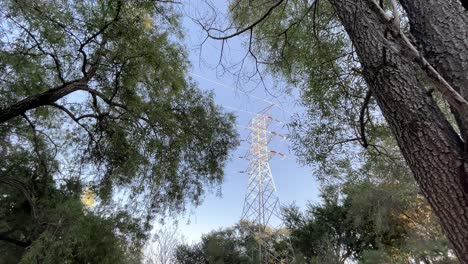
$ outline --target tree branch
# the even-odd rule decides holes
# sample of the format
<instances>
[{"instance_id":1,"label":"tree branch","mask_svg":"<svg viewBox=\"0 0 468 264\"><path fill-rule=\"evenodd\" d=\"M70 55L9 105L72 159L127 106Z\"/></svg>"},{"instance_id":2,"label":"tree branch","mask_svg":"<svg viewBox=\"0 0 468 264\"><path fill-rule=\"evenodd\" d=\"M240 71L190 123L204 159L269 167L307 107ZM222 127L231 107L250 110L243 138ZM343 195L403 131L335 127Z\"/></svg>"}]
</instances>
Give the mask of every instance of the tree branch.
<instances>
[{"instance_id":1,"label":"tree branch","mask_svg":"<svg viewBox=\"0 0 468 264\"><path fill-rule=\"evenodd\" d=\"M0 241L3 241L11 243L23 248L25 248L31 245L31 242L29 241L22 241L12 238L8 236L8 232L4 232L0 233Z\"/></svg>"},{"instance_id":2,"label":"tree branch","mask_svg":"<svg viewBox=\"0 0 468 264\"><path fill-rule=\"evenodd\" d=\"M83 41L80 45L78 51L83 57L83 61L81 66L81 70L83 74L84 77L87 77L89 73L86 69L88 62L87 54L84 51L85 46L95 39L100 35L104 33L104 31L108 29L111 25L117 21L118 21L122 5L122 1L119 0L117 3L117 9L116 14L112 20L105 23L103 27ZM106 43L105 42L104 40L102 44Z\"/></svg>"},{"instance_id":3,"label":"tree branch","mask_svg":"<svg viewBox=\"0 0 468 264\"><path fill-rule=\"evenodd\" d=\"M98 116L90 114L89 115L85 115L78 117L77 117L70 111L65 107L56 103L51 103L50 105L59 109L66 113L71 119L85 130L88 134L90 136L91 140L94 140L93 134L89 130L84 124L80 123L80 121L81 119L89 117L98 118Z\"/></svg>"},{"instance_id":4,"label":"tree branch","mask_svg":"<svg viewBox=\"0 0 468 264\"><path fill-rule=\"evenodd\" d=\"M371 90L368 90L368 91L364 99L364 101L360 111L359 124L360 122L360 137L362 142L362 146L366 149L369 145L366 137L365 128L366 125L365 116L366 111L372 95Z\"/></svg>"},{"instance_id":5,"label":"tree branch","mask_svg":"<svg viewBox=\"0 0 468 264\"><path fill-rule=\"evenodd\" d=\"M29 126L30 126L33 133L33 145L34 151L38 157L38 158L40 161L40 163L44 170L44 172L47 176L48 172L48 168L46 163L41 154L39 150L39 139L37 135L37 131L35 126L34 124L24 112L22 115L24 119L28 122Z\"/></svg>"},{"instance_id":6,"label":"tree branch","mask_svg":"<svg viewBox=\"0 0 468 264\"><path fill-rule=\"evenodd\" d=\"M61 63L60 62L56 55L51 52L46 51L42 46L40 42L37 39L32 32L20 23L15 20L11 18L9 19L12 21L22 29L24 30L29 37L33 40L40 52L41 52L45 55L51 57L54 62L55 68L56 68L58 77L62 83L66 82L63 76Z\"/></svg>"},{"instance_id":7,"label":"tree branch","mask_svg":"<svg viewBox=\"0 0 468 264\"><path fill-rule=\"evenodd\" d=\"M87 80L85 79L81 79L66 83L57 87L50 89L42 93L30 96L15 103L3 109L0 109L0 123L3 123L13 118L21 115L27 111L42 106L51 104L71 93L78 90L82 87L86 86Z\"/></svg>"},{"instance_id":8,"label":"tree branch","mask_svg":"<svg viewBox=\"0 0 468 264\"><path fill-rule=\"evenodd\" d=\"M248 26L232 34L224 36L214 36L210 34L210 31L214 29L212 28L206 28L203 24L199 23L202 27L208 34L209 37L216 40L226 40L242 34L243 33L253 29L256 26L268 17L276 8L282 4L285 0L279 0L273 4L261 17Z\"/></svg>"},{"instance_id":9,"label":"tree branch","mask_svg":"<svg viewBox=\"0 0 468 264\"><path fill-rule=\"evenodd\" d=\"M36 205L33 191L23 182L19 180L12 177L11 177L0 175L0 184L5 184L11 186L11 187L16 189L22 193L24 195L30 206L31 212L32 222L34 226L35 227L36 227L37 219L38 218Z\"/></svg>"},{"instance_id":10,"label":"tree branch","mask_svg":"<svg viewBox=\"0 0 468 264\"><path fill-rule=\"evenodd\" d=\"M27 111L42 106L46 105L50 105L58 100L71 93L84 88L87 87L87 83L93 78L97 71L96 65L92 65L92 67L88 70L83 78L77 79L69 82L65 82L61 85L50 89L42 93L38 94L32 95L13 104L7 107L0 110L0 124L5 122L13 118L21 115ZM98 64L99 59L97 59L95 64Z\"/></svg>"}]
</instances>

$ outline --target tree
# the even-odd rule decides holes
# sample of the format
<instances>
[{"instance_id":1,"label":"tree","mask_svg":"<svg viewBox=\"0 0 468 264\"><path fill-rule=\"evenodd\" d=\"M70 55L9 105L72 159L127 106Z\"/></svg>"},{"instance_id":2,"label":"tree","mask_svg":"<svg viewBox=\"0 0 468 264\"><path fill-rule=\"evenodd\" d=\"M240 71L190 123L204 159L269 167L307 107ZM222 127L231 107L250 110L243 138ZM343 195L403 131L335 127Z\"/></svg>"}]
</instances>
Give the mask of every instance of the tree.
<instances>
[{"instance_id":1,"label":"tree","mask_svg":"<svg viewBox=\"0 0 468 264\"><path fill-rule=\"evenodd\" d=\"M379 242L386 240L392 240L395 246L398 240L403 240L403 234L402 230L395 232L399 227L394 221L392 231L378 233L375 227L375 222L366 215L361 215L361 222L356 225L355 219L351 217L349 199L341 202L335 198L327 197L325 193L324 204L315 206L309 204L308 209L305 213L300 213L297 207L291 207L285 211L285 220L287 228L291 230L291 239L294 249L298 251L305 261L305 263L345 263L351 260L359 260L366 251L379 248Z\"/></svg>"},{"instance_id":2,"label":"tree","mask_svg":"<svg viewBox=\"0 0 468 264\"><path fill-rule=\"evenodd\" d=\"M21 259L20 263L58 263L62 262L67 263L120 263L124 264L131 263L139 263L140 258L138 250L142 246L138 244L137 251L127 250L126 240L115 234L116 229L124 232L126 236L132 233L122 229L118 229L118 222L132 220L125 217L111 217L106 218L91 213L87 214L83 214L81 204L76 201L65 201L58 205L56 210L48 213L49 228L40 234L38 238L33 241ZM53 228L52 224L57 224ZM127 225L131 226L132 222ZM134 231L138 232L138 228Z\"/></svg>"},{"instance_id":3,"label":"tree","mask_svg":"<svg viewBox=\"0 0 468 264\"><path fill-rule=\"evenodd\" d=\"M176 253L177 263L204 263L215 264L219 263L232 264L250 264L259 263L258 244L261 241L269 241L261 246L268 247L270 252L277 252L276 255L285 258L291 253L288 244L288 236L287 231L283 229L275 230L267 227L267 238L262 238L258 237L257 231L260 227L248 222L242 221L232 227L210 232L202 237L201 242L191 246L187 245L181 245L177 248ZM281 259L276 262L271 263L281 263L285 259Z\"/></svg>"},{"instance_id":4,"label":"tree","mask_svg":"<svg viewBox=\"0 0 468 264\"><path fill-rule=\"evenodd\" d=\"M347 183L346 188L342 193L332 188L323 192L323 203L319 205L309 205L305 212L300 212L296 206L285 209L285 223L290 232L290 239L298 257L308 263L346 263L350 261L361 263L457 263L451 256L451 252L437 222L432 219L432 214L426 203L421 199L414 202L409 201L412 197L397 191L389 183L375 184L368 182L355 183ZM400 184L400 188L405 186Z\"/></svg>"},{"instance_id":5,"label":"tree","mask_svg":"<svg viewBox=\"0 0 468 264\"><path fill-rule=\"evenodd\" d=\"M316 207L310 206L306 216L299 213L298 208L290 208L286 215L286 225L291 231L291 239L293 243L293 247L300 252L306 263L343 263L359 256L366 247L370 247L367 243L366 238L362 239L359 233L354 231L351 223L342 207L335 204L326 204L322 207Z\"/></svg>"},{"instance_id":6,"label":"tree","mask_svg":"<svg viewBox=\"0 0 468 264\"><path fill-rule=\"evenodd\" d=\"M178 231L177 226L167 226L165 225L160 228L153 234L153 238L151 242L146 248L145 260L144 264L171 264L175 263L175 252L178 245L182 243L182 238Z\"/></svg>"},{"instance_id":7,"label":"tree","mask_svg":"<svg viewBox=\"0 0 468 264\"><path fill-rule=\"evenodd\" d=\"M318 1L232 1L231 7L233 24L226 35L205 23L204 27L210 37L224 42L245 32L250 33L249 53L259 63L267 65L271 71L282 74L303 87L304 102L309 105L310 113L316 113L313 133L323 136L328 142L316 137L312 144L322 145L323 154L337 149L353 151L346 143L359 144L364 148L380 151L378 130L390 129L422 193L441 222L443 229L461 262L468 263L468 220L466 212L468 208L466 155L467 99L468 42L464 36L468 34L466 26L468 19L460 1L399 1L400 5L395 0L387 1L364 0L354 1L340 0ZM325 160L324 155L317 155L317 159ZM334 158L339 161L342 157L339 153Z\"/></svg>"},{"instance_id":8,"label":"tree","mask_svg":"<svg viewBox=\"0 0 468 264\"><path fill-rule=\"evenodd\" d=\"M344 256L363 263L455 263L452 249L442 232L440 225L427 202L423 199L418 187L390 135L380 135L382 149L386 151L387 155L366 155L360 166L354 166L349 160L335 167L329 176L344 181L331 181L322 183L322 194L323 202L318 205L310 205L305 213L301 213L295 208L287 209L286 220L287 225L291 231L291 238L296 250L309 259L318 258L318 262L330 262L335 263Z\"/></svg>"},{"instance_id":9,"label":"tree","mask_svg":"<svg viewBox=\"0 0 468 264\"><path fill-rule=\"evenodd\" d=\"M103 262L95 257L93 248L101 245L91 243L85 248L84 241L91 238L114 247L121 248L124 254L137 253L155 217L184 210L186 203L200 204L205 188L220 183L223 178L223 168L229 152L237 143L233 115L222 111L214 102L211 93L201 91L185 76L189 66L182 46L176 42L182 37L178 22L179 15L168 1L19 1L1 0L0 5L0 153L0 176L1 210L0 235L1 251L6 247L17 253L12 259L46 259L54 262L62 257L73 262ZM82 208L78 199L83 191L94 194L96 207L91 209ZM101 237L89 232L79 232L84 228L102 231ZM60 234L69 243L57 244ZM60 201L71 206L64 208L60 207ZM80 237L76 241L67 235ZM58 250L43 250L48 247Z\"/></svg>"},{"instance_id":10,"label":"tree","mask_svg":"<svg viewBox=\"0 0 468 264\"><path fill-rule=\"evenodd\" d=\"M86 210L73 188L78 186L71 182L57 189L51 182L46 186L36 181L34 188L36 192L45 192L49 194L35 196L33 201L29 201L15 189L19 185L8 188L2 187L2 194L0 216L0 225L2 229L2 235L0 243L0 251L2 255L2 263L56 263L60 262L71 263L139 263L141 244L145 235L141 230L137 220L122 212L117 212L110 215L104 215ZM30 202L35 202L32 209Z\"/></svg>"},{"instance_id":11,"label":"tree","mask_svg":"<svg viewBox=\"0 0 468 264\"><path fill-rule=\"evenodd\" d=\"M177 263L184 264L206 264L208 263L201 248L200 248L198 244L190 246L191 245L186 245L182 244L177 247L175 255L175 259L177 260Z\"/></svg>"},{"instance_id":12,"label":"tree","mask_svg":"<svg viewBox=\"0 0 468 264\"><path fill-rule=\"evenodd\" d=\"M386 262L401 263L413 262L434 263L458 263L453 256L453 251L442 231L440 225L427 202L423 199L422 195L416 191L417 187L413 179L409 178L409 174L397 179L368 178L355 179L347 182L342 189L343 203L346 207L346 212L348 220L353 227L368 233L374 238L373 246L361 253L359 261L366 263ZM389 260L373 260L376 256L383 257Z\"/></svg>"}]
</instances>

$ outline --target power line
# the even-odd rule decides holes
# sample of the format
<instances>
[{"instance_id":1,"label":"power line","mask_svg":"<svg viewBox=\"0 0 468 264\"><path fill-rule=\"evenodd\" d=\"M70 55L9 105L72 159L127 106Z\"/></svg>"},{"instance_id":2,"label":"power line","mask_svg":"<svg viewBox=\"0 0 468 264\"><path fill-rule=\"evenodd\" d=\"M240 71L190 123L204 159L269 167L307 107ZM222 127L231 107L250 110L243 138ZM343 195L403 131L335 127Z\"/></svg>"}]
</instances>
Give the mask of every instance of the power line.
<instances>
[{"instance_id":1,"label":"power line","mask_svg":"<svg viewBox=\"0 0 468 264\"><path fill-rule=\"evenodd\" d=\"M280 109L285 112L290 113L279 106L273 102L257 96L249 94L241 90L241 92L249 97L253 97L254 98L262 101L269 104L266 108L261 111L256 113L254 112L226 105L220 104L223 108L225 108L236 111L259 117L260 116L269 120L274 121L279 124L283 124L285 123L274 118L269 114L265 113L270 113L269 109L274 106ZM227 89L235 91L235 89L220 82L210 79L198 74L194 73L190 73L191 75L215 84ZM281 134L271 131L267 131L274 136L278 136L285 140L287 138ZM239 128L243 128L250 129L250 126L245 126L238 124L235 125ZM287 159L291 159L290 157L286 157L284 154L280 153L283 157Z\"/></svg>"},{"instance_id":2,"label":"power line","mask_svg":"<svg viewBox=\"0 0 468 264\"><path fill-rule=\"evenodd\" d=\"M223 105L221 104L222 107L227 108L232 110L249 114L256 116L259 115L263 115L258 113L257 113L242 109L233 107L231 106ZM273 116L265 116L265 117L269 118L277 123L284 125L284 122L281 121L272 117Z\"/></svg>"},{"instance_id":3,"label":"power line","mask_svg":"<svg viewBox=\"0 0 468 264\"><path fill-rule=\"evenodd\" d=\"M256 115L258 114L250 111L249 111L233 107L232 106L222 105L225 108L227 108L235 111L247 113L252 115Z\"/></svg>"},{"instance_id":4,"label":"power line","mask_svg":"<svg viewBox=\"0 0 468 264\"><path fill-rule=\"evenodd\" d=\"M229 89L236 92L236 91L238 91L244 94L248 97L251 97L259 100L274 106L283 111L289 114L293 114L292 113L286 110L277 104L272 101L253 95L246 92L242 90L233 88L220 82L203 76L192 72L188 73L193 76L204 80L220 86L224 88Z\"/></svg>"}]
</instances>

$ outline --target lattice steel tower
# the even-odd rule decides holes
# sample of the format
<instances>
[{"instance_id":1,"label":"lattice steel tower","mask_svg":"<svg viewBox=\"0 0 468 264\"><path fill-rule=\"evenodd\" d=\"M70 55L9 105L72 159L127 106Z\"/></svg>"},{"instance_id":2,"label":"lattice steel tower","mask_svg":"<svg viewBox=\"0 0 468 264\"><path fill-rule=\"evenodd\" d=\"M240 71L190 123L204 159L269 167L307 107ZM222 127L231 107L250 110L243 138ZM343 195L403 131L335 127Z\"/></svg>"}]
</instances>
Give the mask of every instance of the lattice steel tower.
<instances>
[{"instance_id":1,"label":"lattice steel tower","mask_svg":"<svg viewBox=\"0 0 468 264\"><path fill-rule=\"evenodd\" d=\"M250 122L248 128L250 132L248 139L250 147L245 157L249 162L248 168L245 172L249 176L247 188L241 220L251 222L257 227L256 236L258 248L258 255L259 263L275 264L280 263L290 263L293 259L291 247L289 241L287 241L287 254L271 250L271 246L273 241L269 241L268 230L278 230L282 225L279 199L276 193L276 189L269 163L270 159L276 154L281 154L275 151L269 150L268 145L274 136L279 134L267 130L273 119L269 114L268 109L257 114Z\"/></svg>"}]
</instances>

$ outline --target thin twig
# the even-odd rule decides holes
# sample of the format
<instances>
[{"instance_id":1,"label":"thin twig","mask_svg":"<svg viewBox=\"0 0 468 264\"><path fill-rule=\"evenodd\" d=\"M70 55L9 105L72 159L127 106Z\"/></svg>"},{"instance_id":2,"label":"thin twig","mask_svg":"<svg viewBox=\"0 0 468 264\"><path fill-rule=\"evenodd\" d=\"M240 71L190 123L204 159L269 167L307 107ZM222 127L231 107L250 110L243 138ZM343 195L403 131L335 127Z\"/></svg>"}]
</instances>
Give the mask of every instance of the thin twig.
<instances>
[{"instance_id":1,"label":"thin twig","mask_svg":"<svg viewBox=\"0 0 468 264\"><path fill-rule=\"evenodd\" d=\"M360 122L360 137L362 142L362 146L366 149L369 145L367 140L365 131L366 127L365 114L372 95L371 90L368 90L364 99L364 101L360 111L359 124Z\"/></svg>"},{"instance_id":2,"label":"thin twig","mask_svg":"<svg viewBox=\"0 0 468 264\"><path fill-rule=\"evenodd\" d=\"M214 29L210 28L206 28L204 25L200 24L203 28L208 34L210 38L217 40L226 40L242 34L243 33L253 29L256 26L267 18L277 7L281 5L285 0L279 0L274 4L258 19L248 26L232 34L224 36L214 36L210 34L210 31Z\"/></svg>"}]
</instances>

